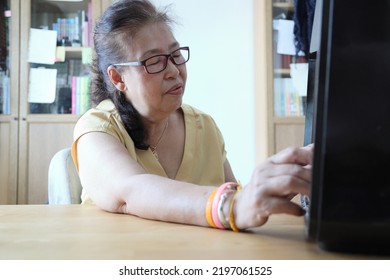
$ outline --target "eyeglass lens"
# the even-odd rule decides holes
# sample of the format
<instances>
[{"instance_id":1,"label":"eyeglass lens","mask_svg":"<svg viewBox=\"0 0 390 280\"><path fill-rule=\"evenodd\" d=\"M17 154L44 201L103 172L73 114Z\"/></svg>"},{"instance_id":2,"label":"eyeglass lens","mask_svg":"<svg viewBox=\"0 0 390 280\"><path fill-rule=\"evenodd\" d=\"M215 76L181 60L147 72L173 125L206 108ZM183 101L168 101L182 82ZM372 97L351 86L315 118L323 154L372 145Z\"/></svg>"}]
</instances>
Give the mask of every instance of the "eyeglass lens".
<instances>
[{"instance_id":1,"label":"eyeglass lens","mask_svg":"<svg viewBox=\"0 0 390 280\"><path fill-rule=\"evenodd\" d=\"M188 49L179 49L168 55L157 55L150 58L145 61L145 65L146 69L149 73L155 73L163 71L167 66L168 58L170 58L173 63L177 65L183 64L187 62L189 58L189 53Z\"/></svg>"}]
</instances>

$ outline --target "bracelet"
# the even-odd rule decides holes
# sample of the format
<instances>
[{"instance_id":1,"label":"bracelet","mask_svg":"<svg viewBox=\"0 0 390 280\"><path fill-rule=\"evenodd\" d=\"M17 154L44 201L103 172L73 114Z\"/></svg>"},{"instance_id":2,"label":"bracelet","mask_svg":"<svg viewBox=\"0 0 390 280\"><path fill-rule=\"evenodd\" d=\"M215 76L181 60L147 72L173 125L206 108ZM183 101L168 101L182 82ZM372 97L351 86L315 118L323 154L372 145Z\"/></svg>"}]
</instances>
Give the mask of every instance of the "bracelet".
<instances>
[{"instance_id":1,"label":"bracelet","mask_svg":"<svg viewBox=\"0 0 390 280\"><path fill-rule=\"evenodd\" d=\"M212 205L212 209L211 213L212 215L212 219L216 227L220 229L225 229L224 225L223 225L219 219L218 214L218 205L221 198L222 193L228 188L231 189L232 187L237 188L238 184L234 182L229 182L222 184L217 190L217 191L215 194Z\"/></svg>"},{"instance_id":2,"label":"bracelet","mask_svg":"<svg viewBox=\"0 0 390 280\"><path fill-rule=\"evenodd\" d=\"M212 205L214 197L217 191L217 188L213 190L208 199L206 206L206 219L210 227L216 228L216 226L213 221L212 216Z\"/></svg>"},{"instance_id":3,"label":"bracelet","mask_svg":"<svg viewBox=\"0 0 390 280\"><path fill-rule=\"evenodd\" d=\"M234 217L234 211L233 211L235 199L236 199L236 196L241 189L240 185L237 189L237 191L234 195L232 199L230 204L229 215L229 221L230 227L234 232L238 232L240 231L235 224Z\"/></svg>"},{"instance_id":4,"label":"bracelet","mask_svg":"<svg viewBox=\"0 0 390 280\"><path fill-rule=\"evenodd\" d=\"M221 223L224 227L226 229L230 229L230 226L228 218L227 220L223 212L224 203L225 203L227 196L233 191L225 191L221 196L221 198L218 205L218 217Z\"/></svg>"}]
</instances>

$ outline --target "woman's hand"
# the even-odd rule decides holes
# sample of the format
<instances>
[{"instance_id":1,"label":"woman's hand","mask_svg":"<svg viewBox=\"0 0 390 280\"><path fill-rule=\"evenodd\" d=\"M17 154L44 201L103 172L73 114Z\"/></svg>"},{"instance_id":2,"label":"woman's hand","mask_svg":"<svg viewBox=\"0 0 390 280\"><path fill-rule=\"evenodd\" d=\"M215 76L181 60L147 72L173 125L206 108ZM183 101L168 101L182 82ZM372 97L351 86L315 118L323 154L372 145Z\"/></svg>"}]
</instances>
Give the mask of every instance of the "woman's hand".
<instances>
[{"instance_id":1,"label":"woman's hand","mask_svg":"<svg viewBox=\"0 0 390 280\"><path fill-rule=\"evenodd\" d=\"M311 181L311 169L313 150L313 144L302 148L288 148L272 156L266 160L255 169L253 173L249 184L244 187L242 191L237 194L234 211L235 211L235 221L236 225L239 229L243 229L261 226L266 222L271 214L284 213L299 216L304 214L303 208L290 200L298 194L303 194L308 195Z\"/></svg>"}]
</instances>

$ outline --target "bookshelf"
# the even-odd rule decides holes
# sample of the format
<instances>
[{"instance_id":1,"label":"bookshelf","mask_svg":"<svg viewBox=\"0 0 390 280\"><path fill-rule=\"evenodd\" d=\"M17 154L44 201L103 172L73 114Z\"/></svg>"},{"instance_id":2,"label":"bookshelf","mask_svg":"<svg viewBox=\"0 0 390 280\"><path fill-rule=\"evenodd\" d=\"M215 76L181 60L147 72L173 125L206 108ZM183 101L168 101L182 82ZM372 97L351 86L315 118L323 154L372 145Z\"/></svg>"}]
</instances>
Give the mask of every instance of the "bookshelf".
<instances>
[{"instance_id":1,"label":"bookshelf","mask_svg":"<svg viewBox=\"0 0 390 280\"><path fill-rule=\"evenodd\" d=\"M49 164L52 157L59 149L71 146L74 126L83 111L72 110L72 77L86 77L88 66L86 55L90 55L93 47L91 42L85 43L82 38L90 33L96 19L109 4L110 0L57 1L49 0L6 0L4 9L1 13L8 15L6 33L7 39L8 93L9 99L5 105L4 98L4 88L2 83L1 90L0 107L8 109L0 111L0 204L42 204L47 203L47 176ZM79 16L84 10L85 18L89 25L87 34L80 34L73 37L64 32L64 37L68 37L68 41L56 40L54 47L56 53L53 64L40 63L40 61L31 61L30 49L31 28L52 31L54 23L60 18L67 18ZM42 73L36 68L55 70L54 102L42 103L32 102L31 95L31 72ZM41 74L38 80L41 84L49 84L53 81L47 76ZM45 52L48 42L42 39L42 45L38 45L37 52ZM78 33L73 30L73 34Z\"/></svg>"},{"instance_id":2,"label":"bookshelf","mask_svg":"<svg viewBox=\"0 0 390 280\"><path fill-rule=\"evenodd\" d=\"M297 90L296 80L292 81L292 75L296 73L296 68L291 69L291 65L306 63L305 58L291 54L285 54L285 43L278 45L282 37L281 28L285 31L285 26L290 27L294 11L294 4L292 0L265 0L263 1L254 1L255 63L255 72L256 78L255 82L256 100L256 141L257 145L256 158L258 162L275 153L289 146L300 146L303 144L304 130L304 123L305 93Z\"/></svg>"},{"instance_id":3,"label":"bookshelf","mask_svg":"<svg viewBox=\"0 0 390 280\"><path fill-rule=\"evenodd\" d=\"M30 52L27 58L29 62L29 78L30 85L28 89L29 103L28 113L33 114L83 114L89 107L88 89L89 77L88 65L91 60L91 50L92 16L93 10L92 1L86 0L74 2L31 0L31 11L29 39L27 49L39 51L42 41L46 38L46 44L49 44L49 39L47 34L54 33L53 40L50 41L51 47L55 53L55 58L51 64L46 61L49 57L32 58ZM51 76L45 75L46 84L51 82L56 85L50 91L48 87L42 86L42 80L43 75L32 75L32 71L39 72L41 68L54 71L52 77L53 81L49 81ZM42 97L42 91L48 97L46 101L36 96ZM49 56L50 49L47 46L45 49ZM30 86L34 83L34 87Z\"/></svg>"}]
</instances>

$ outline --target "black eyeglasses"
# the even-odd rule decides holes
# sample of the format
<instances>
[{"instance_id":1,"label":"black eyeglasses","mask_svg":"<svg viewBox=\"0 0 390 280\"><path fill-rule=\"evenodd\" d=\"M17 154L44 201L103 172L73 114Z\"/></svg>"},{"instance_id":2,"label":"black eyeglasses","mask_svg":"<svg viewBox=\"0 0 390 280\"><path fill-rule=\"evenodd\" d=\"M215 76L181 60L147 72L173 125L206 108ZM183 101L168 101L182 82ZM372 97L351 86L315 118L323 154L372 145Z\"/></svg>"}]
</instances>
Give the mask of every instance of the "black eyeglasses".
<instances>
[{"instance_id":1,"label":"black eyeglasses","mask_svg":"<svg viewBox=\"0 0 390 280\"><path fill-rule=\"evenodd\" d=\"M145 70L150 74L155 74L161 72L166 69L168 62L168 58L176 65L180 65L184 64L189 60L190 54L189 47L181 47L169 54L165 54L157 55L153 56L142 61L129 62L113 64L115 66L144 66Z\"/></svg>"}]
</instances>

